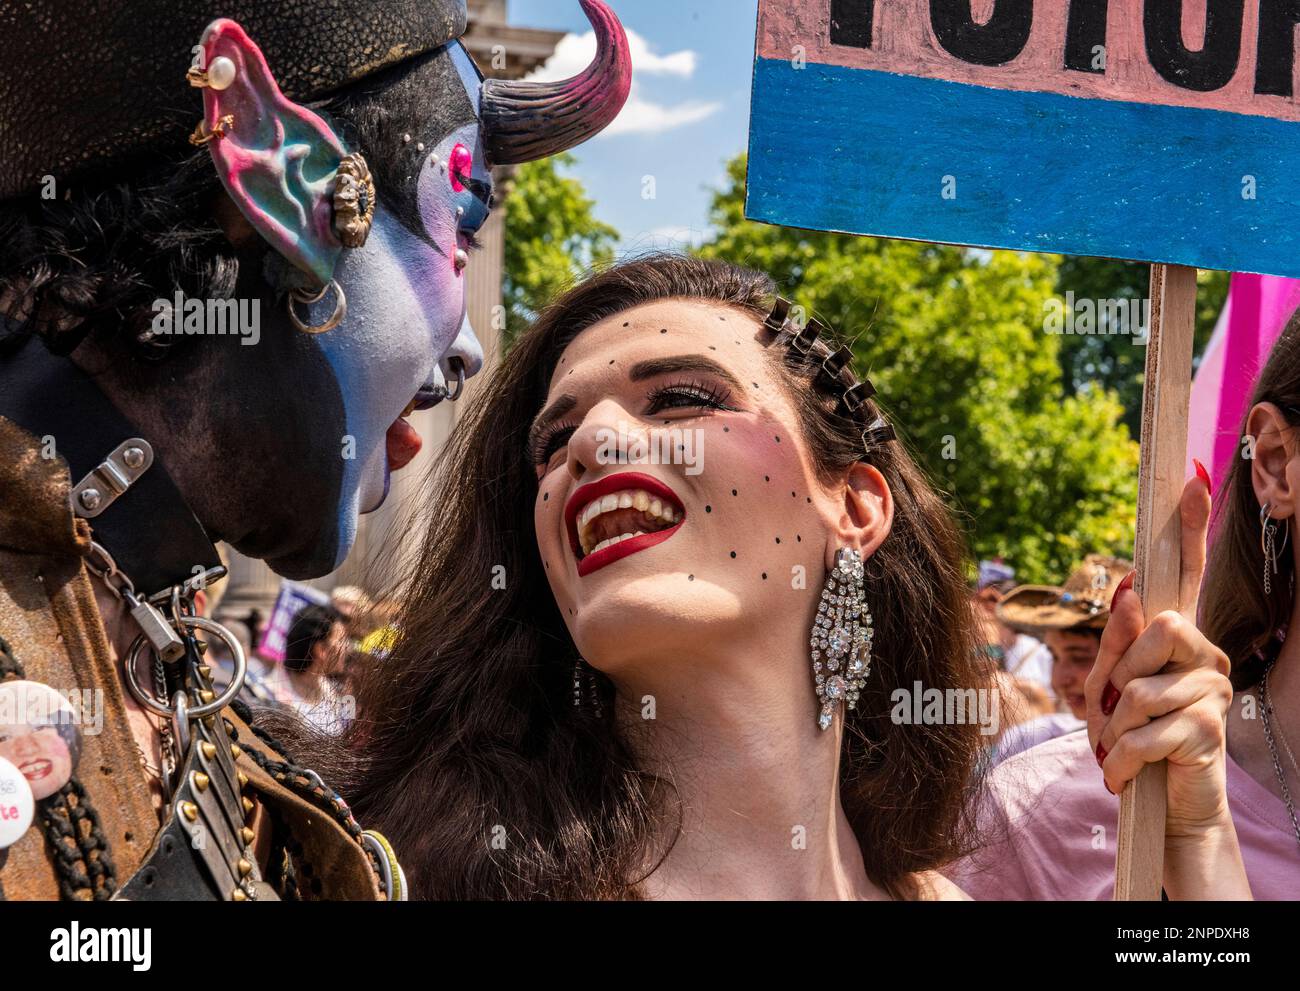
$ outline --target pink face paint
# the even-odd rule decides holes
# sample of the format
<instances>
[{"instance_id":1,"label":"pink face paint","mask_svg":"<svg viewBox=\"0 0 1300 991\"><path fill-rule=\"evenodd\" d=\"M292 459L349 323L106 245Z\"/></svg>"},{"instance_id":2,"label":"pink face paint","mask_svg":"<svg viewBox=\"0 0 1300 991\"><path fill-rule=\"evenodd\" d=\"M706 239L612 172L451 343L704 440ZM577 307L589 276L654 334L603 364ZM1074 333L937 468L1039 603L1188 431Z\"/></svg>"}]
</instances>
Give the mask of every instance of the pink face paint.
<instances>
[{"instance_id":1,"label":"pink face paint","mask_svg":"<svg viewBox=\"0 0 1300 991\"><path fill-rule=\"evenodd\" d=\"M469 176L472 172L473 164L473 155L463 144L457 144L452 150L449 161L448 173L452 187L455 192L462 192L466 188L458 179L459 175Z\"/></svg>"}]
</instances>

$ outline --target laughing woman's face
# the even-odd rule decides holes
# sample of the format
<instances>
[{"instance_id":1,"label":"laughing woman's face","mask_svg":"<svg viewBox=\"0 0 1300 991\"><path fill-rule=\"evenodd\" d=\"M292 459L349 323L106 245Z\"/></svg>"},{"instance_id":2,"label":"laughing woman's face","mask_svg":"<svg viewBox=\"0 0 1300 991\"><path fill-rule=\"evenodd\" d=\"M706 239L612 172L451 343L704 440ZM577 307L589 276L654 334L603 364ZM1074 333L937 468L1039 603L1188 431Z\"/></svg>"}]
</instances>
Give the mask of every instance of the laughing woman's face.
<instances>
[{"instance_id":1,"label":"laughing woman's face","mask_svg":"<svg viewBox=\"0 0 1300 991\"><path fill-rule=\"evenodd\" d=\"M593 325L579 334L564 351L530 435L530 454L540 476L534 517L538 545L556 602L584 659L614 677L659 657L702 659L737 639L750 640L765 621L808 624L833 546L831 534L843 512L843 497L818 481L792 405L760 342L761 324L743 311L702 301L672 300L643 305Z\"/></svg>"}]
</instances>

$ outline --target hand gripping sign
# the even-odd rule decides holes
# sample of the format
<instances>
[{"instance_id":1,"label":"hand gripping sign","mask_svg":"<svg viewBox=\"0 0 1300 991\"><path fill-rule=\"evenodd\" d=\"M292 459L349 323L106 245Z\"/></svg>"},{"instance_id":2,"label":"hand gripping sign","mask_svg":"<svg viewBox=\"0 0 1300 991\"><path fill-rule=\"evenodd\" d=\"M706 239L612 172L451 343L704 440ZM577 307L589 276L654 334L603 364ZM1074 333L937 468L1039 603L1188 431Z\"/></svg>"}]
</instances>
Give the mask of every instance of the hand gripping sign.
<instances>
[{"instance_id":1,"label":"hand gripping sign","mask_svg":"<svg viewBox=\"0 0 1300 991\"><path fill-rule=\"evenodd\" d=\"M1300 107L1295 100L1297 1L1269 0L759 0L750 136L747 217L794 227L979 246L1133 259L1152 263L1150 335L1147 354L1136 551L1137 585L1147 616L1179 607L1180 533L1177 509L1185 458L1197 267L1300 277L1296 219L1300 206ZM1125 789L1121 802L1116 898L1159 898L1164 832L1164 766L1152 765Z\"/></svg>"}]
</instances>

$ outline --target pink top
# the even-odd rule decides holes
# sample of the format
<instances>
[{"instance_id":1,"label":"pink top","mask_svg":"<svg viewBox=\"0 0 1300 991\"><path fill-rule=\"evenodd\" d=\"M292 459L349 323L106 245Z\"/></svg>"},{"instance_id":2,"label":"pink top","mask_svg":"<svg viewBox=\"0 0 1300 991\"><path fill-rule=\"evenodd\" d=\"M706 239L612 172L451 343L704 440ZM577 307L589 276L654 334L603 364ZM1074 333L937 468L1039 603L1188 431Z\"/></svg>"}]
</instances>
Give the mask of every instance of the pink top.
<instances>
[{"instance_id":1,"label":"pink top","mask_svg":"<svg viewBox=\"0 0 1300 991\"><path fill-rule=\"evenodd\" d=\"M1049 741L1006 760L990 773L981 819L986 845L973 856L950 867L945 873L976 900L1108 900L1112 898L1119 801L1107 792L1083 730ZM1287 900L1300 898L1300 849L1284 803L1251 778L1229 757L1226 764L1228 797L1251 888L1256 900Z\"/></svg>"}]
</instances>

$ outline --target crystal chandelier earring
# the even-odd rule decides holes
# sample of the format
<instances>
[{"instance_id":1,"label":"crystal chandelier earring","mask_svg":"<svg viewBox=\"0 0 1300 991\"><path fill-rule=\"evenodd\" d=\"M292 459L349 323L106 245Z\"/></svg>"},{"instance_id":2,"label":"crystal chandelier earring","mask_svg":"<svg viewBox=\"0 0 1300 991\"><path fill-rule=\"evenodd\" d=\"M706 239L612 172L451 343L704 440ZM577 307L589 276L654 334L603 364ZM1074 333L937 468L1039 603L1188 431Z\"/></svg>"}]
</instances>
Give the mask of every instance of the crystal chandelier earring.
<instances>
[{"instance_id":1,"label":"crystal chandelier earring","mask_svg":"<svg viewBox=\"0 0 1300 991\"><path fill-rule=\"evenodd\" d=\"M841 549L836 552L835 565L828 574L814 622L810 641L816 694L822 706L817 725L824 731L831 727L836 709L846 702L849 709L853 709L870 671L873 621L865 601L862 559L856 550Z\"/></svg>"}]
</instances>

